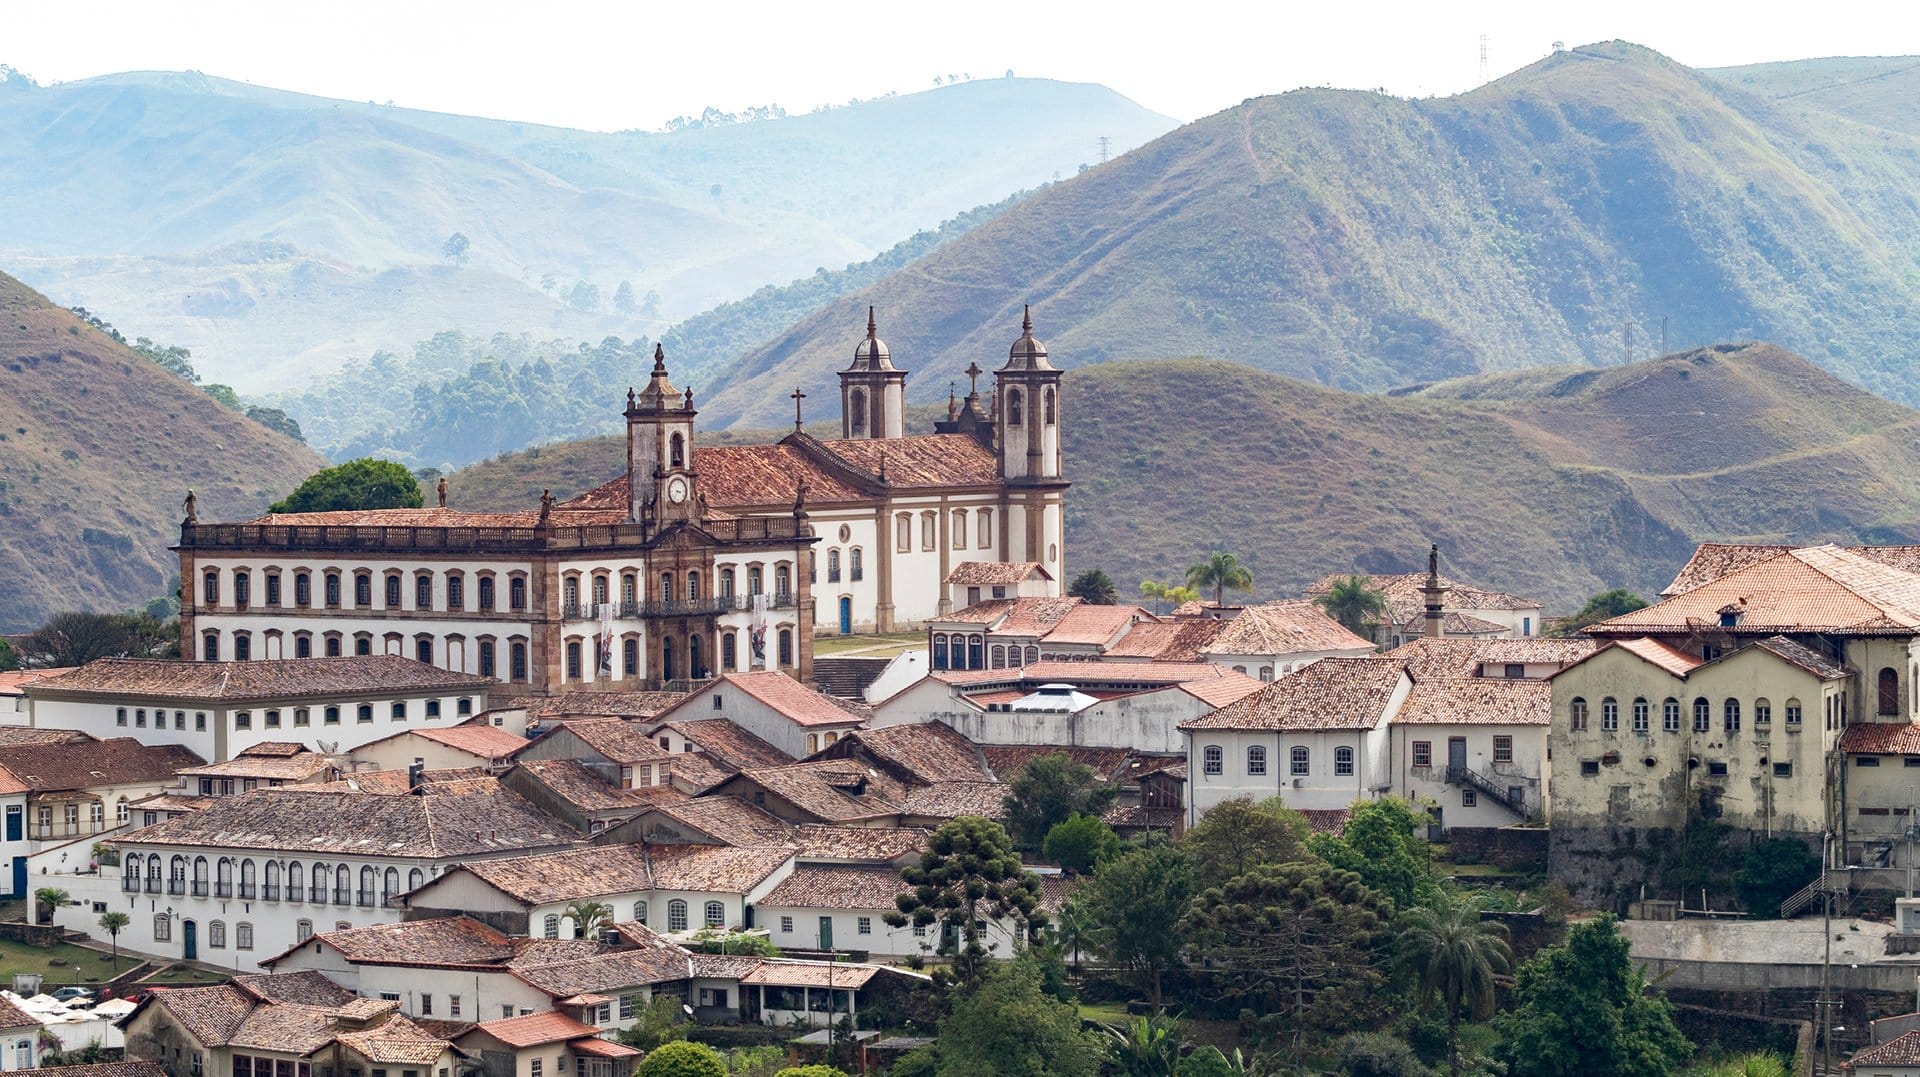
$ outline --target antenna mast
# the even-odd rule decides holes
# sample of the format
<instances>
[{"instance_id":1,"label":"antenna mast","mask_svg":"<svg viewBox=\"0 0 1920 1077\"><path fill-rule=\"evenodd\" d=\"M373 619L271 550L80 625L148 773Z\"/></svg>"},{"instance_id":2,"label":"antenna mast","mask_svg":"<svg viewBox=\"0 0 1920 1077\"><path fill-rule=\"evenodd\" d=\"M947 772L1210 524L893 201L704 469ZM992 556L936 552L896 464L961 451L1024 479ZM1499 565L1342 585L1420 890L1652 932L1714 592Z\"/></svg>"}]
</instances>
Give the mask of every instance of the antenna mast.
<instances>
[{"instance_id":1,"label":"antenna mast","mask_svg":"<svg viewBox=\"0 0 1920 1077\"><path fill-rule=\"evenodd\" d=\"M1110 141L1109 136L1102 135L1097 138L1099 150L1099 164L1105 164L1109 159L1109 147Z\"/></svg>"},{"instance_id":2,"label":"antenna mast","mask_svg":"<svg viewBox=\"0 0 1920 1077\"><path fill-rule=\"evenodd\" d=\"M1479 82L1484 85L1489 79L1488 34L1481 33L1478 40L1479 48Z\"/></svg>"}]
</instances>

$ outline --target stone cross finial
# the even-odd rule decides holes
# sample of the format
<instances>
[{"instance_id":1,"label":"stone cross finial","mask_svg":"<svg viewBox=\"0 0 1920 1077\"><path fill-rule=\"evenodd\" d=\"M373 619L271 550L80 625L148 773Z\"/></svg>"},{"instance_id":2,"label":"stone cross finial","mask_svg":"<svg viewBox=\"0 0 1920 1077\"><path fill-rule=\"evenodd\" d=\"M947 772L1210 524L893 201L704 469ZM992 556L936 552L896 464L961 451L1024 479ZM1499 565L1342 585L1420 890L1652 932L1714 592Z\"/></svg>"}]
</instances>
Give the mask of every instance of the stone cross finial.
<instances>
[{"instance_id":1,"label":"stone cross finial","mask_svg":"<svg viewBox=\"0 0 1920 1077\"><path fill-rule=\"evenodd\" d=\"M963 372L969 376L970 382L970 397L978 397L978 392L977 379L984 371L975 363L970 363L968 368Z\"/></svg>"},{"instance_id":2,"label":"stone cross finial","mask_svg":"<svg viewBox=\"0 0 1920 1077\"><path fill-rule=\"evenodd\" d=\"M794 401L795 409L794 429L796 433L803 432L802 401L808 396L797 385L790 396Z\"/></svg>"}]
</instances>

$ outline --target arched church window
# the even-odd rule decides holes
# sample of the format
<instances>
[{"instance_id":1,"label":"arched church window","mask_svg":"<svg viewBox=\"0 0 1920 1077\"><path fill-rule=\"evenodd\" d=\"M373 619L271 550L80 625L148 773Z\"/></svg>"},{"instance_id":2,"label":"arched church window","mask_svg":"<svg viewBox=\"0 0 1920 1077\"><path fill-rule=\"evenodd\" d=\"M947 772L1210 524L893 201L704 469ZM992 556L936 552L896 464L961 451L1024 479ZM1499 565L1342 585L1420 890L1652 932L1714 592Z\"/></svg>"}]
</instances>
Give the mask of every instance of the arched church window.
<instances>
[{"instance_id":1,"label":"arched church window","mask_svg":"<svg viewBox=\"0 0 1920 1077\"><path fill-rule=\"evenodd\" d=\"M968 522L966 509L957 509L953 511L952 538L953 547L958 550L966 550L968 543Z\"/></svg>"},{"instance_id":2,"label":"arched church window","mask_svg":"<svg viewBox=\"0 0 1920 1077\"><path fill-rule=\"evenodd\" d=\"M1043 399L1044 413L1044 424L1050 426L1056 423L1055 399L1055 392L1051 387L1044 391Z\"/></svg>"},{"instance_id":3,"label":"arched church window","mask_svg":"<svg viewBox=\"0 0 1920 1077\"><path fill-rule=\"evenodd\" d=\"M1023 425L1023 397L1019 389L1013 389L1008 392L1007 403L1008 425L1017 426Z\"/></svg>"},{"instance_id":4,"label":"arched church window","mask_svg":"<svg viewBox=\"0 0 1920 1077\"><path fill-rule=\"evenodd\" d=\"M991 509L980 509L977 514L978 522L978 548L982 550L989 550L993 545L992 514Z\"/></svg>"},{"instance_id":5,"label":"arched church window","mask_svg":"<svg viewBox=\"0 0 1920 1077\"><path fill-rule=\"evenodd\" d=\"M896 516L896 541L897 551L903 553L911 551L912 539L912 518L910 514L902 513Z\"/></svg>"},{"instance_id":6,"label":"arched church window","mask_svg":"<svg viewBox=\"0 0 1920 1077\"><path fill-rule=\"evenodd\" d=\"M865 434L867 421L866 410L866 398L863 391L856 389L851 392L849 400L850 418L850 432L856 436Z\"/></svg>"},{"instance_id":7,"label":"arched church window","mask_svg":"<svg viewBox=\"0 0 1920 1077\"><path fill-rule=\"evenodd\" d=\"M685 446L683 436L676 432L670 437L669 461L671 467L683 467Z\"/></svg>"}]
</instances>

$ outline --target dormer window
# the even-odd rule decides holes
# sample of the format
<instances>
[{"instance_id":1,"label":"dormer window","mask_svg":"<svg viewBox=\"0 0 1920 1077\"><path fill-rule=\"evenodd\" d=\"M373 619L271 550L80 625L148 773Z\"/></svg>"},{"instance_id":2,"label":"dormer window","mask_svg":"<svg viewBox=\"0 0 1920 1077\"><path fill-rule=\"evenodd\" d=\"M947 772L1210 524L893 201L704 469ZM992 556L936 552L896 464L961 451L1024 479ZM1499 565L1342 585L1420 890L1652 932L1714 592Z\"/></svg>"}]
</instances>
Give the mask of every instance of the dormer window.
<instances>
[{"instance_id":1,"label":"dormer window","mask_svg":"<svg viewBox=\"0 0 1920 1077\"><path fill-rule=\"evenodd\" d=\"M1726 628L1731 628L1736 626L1740 615L1735 611L1724 611L1720 613L1720 626Z\"/></svg>"}]
</instances>

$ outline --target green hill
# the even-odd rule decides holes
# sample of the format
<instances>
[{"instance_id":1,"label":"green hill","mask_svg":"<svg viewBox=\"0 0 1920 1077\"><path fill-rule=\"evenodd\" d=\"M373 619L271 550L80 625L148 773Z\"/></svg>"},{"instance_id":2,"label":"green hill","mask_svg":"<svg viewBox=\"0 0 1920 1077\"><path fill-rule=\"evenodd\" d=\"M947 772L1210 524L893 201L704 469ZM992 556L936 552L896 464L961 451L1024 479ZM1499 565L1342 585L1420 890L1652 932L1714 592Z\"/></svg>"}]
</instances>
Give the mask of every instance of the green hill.
<instances>
[{"instance_id":1,"label":"green hill","mask_svg":"<svg viewBox=\"0 0 1920 1077\"><path fill-rule=\"evenodd\" d=\"M1038 331L1064 364L1203 354L1338 387L1365 391L1548 363L1609 364L1658 352L1664 322L1671 346L1756 337L1779 341L1843 377L1897 399L1920 401L1909 312L1920 308L1920 138L1766 100L1631 44L1607 43L1561 52L1483 88L1453 98L1411 101L1362 92L1309 90L1256 99L1189 125L1039 194L885 280L830 305L746 357L703 408L714 420L766 425L792 385L822 386L851 351L870 303L917 400L937 399L970 361L994 366L1017 331L1021 303L1033 302Z\"/></svg>"},{"instance_id":2,"label":"green hill","mask_svg":"<svg viewBox=\"0 0 1920 1077\"><path fill-rule=\"evenodd\" d=\"M185 492L195 490L200 512L208 519L246 519L289 490L324 462L305 446L248 420L4 274L0 274L0 596L0 631L23 631L38 625L50 611L78 609L120 610L166 592L179 563L167 547L177 540Z\"/></svg>"},{"instance_id":3,"label":"green hill","mask_svg":"<svg viewBox=\"0 0 1920 1077\"><path fill-rule=\"evenodd\" d=\"M1741 89L1792 107L1830 113L1863 123L1912 134L1920 134L1920 113L1913 105L1920 96L1920 56L1834 57L1758 64L1707 70L1703 72Z\"/></svg>"},{"instance_id":4,"label":"green hill","mask_svg":"<svg viewBox=\"0 0 1920 1077\"><path fill-rule=\"evenodd\" d=\"M1175 125L1103 87L1029 79L981 80L799 116L661 133L599 133L352 103L253 87L192 73L134 72L43 87L0 76L0 261L63 302L103 311L140 334L190 347L209 376L250 391L289 385L311 371L378 348L401 348L439 331L655 336L670 322L770 285L864 258L922 227L1072 171L1095 155L1098 135L1130 148ZM442 244L456 231L469 237L468 262L455 270L442 258ZM582 310L570 301L580 281L599 288L598 303ZM611 300L623 280L641 303L616 311Z\"/></svg>"},{"instance_id":5,"label":"green hill","mask_svg":"<svg viewBox=\"0 0 1920 1077\"><path fill-rule=\"evenodd\" d=\"M1103 567L1128 591L1140 579L1173 577L1211 549L1228 548L1250 563L1263 596L1291 595L1324 573L1344 570L1401 571L1419 568L1428 542L1440 544L1452 575L1538 598L1565 612L1594 591L1618 585L1655 593L1700 540L1912 542L1920 539L1920 414L1853 388L1780 347L1717 345L1606 370L1557 368L1448 381L1403 397L1345 392L1213 360L1120 361L1075 369L1066 377L1069 571ZM559 496L584 490L619 472L621 441L607 438L513 454L457 473L449 480L456 501L476 507L525 506L548 486Z\"/></svg>"}]
</instances>

